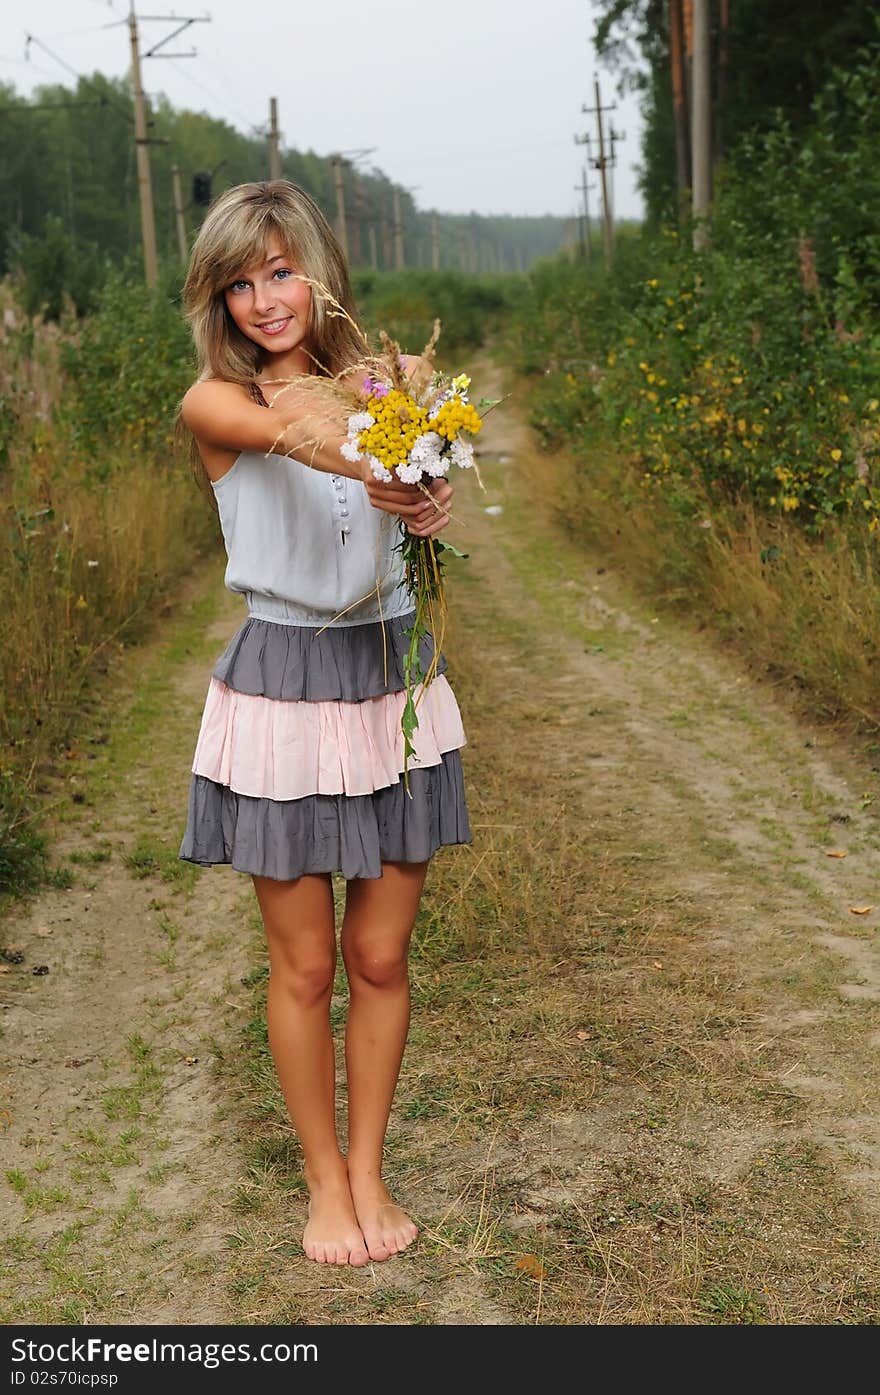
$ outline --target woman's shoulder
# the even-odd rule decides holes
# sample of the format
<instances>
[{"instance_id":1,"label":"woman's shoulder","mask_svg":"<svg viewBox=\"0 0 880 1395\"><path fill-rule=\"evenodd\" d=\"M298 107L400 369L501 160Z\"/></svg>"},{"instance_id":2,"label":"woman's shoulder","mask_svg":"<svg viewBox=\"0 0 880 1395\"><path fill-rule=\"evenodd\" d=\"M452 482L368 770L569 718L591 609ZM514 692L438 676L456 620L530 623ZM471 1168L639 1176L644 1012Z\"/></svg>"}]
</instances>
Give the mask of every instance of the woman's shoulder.
<instances>
[{"instance_id":1,"label":"woman's shoulder","mask_svg":"<svg viewBox=\"0 0 880 1395\"><path fill-rule=\"evenodd\" d=\"M235 403L244 400L253 402L253 398L246 387L241 384L215 378L204 378L193 383L184 395L181 404L181 413L186 424L192 428L196 421L222 403Z\"/></svg>"}]
</instances>

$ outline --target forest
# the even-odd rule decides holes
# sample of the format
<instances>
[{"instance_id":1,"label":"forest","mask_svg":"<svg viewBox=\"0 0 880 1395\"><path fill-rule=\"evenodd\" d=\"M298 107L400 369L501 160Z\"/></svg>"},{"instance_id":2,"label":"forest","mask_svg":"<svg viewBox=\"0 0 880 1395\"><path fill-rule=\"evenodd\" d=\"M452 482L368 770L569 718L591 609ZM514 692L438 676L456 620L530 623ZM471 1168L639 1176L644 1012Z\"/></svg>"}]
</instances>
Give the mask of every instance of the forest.
<instances>
[{"instance_id":1,"label":"forest","mask_svg":"<svg viewBox=\"0 0 880 1395\"><path fill-rule=\"evenodd\" d=\"M29 100L0 84L0 273L12 269L25 279L27 309L47 307L56 318L65 293L81 314L91 308L106 268L140 260L141 234L131 95L126 83L97 74L79 79L74 87L44 86ZM563 220L555 218L447 214L418 208L410 192L397 186L381 171L341 158L342 195L352 266L380 271L432 266L435 256L438 267L473 274L523 271L538 257L555 254L564 240ZM225 121L200 112L177 110L162 98L149 110L148 123L157 245L161 261L172 267L181 264L171 170L179 169L186 235L192 237L211 199L233 184L270 177L268 140L240 132ZM281 174L310 192L331 222L337 222L338 207L333 158L291 148L281 151Z\"/></svg>"}]
</instances>

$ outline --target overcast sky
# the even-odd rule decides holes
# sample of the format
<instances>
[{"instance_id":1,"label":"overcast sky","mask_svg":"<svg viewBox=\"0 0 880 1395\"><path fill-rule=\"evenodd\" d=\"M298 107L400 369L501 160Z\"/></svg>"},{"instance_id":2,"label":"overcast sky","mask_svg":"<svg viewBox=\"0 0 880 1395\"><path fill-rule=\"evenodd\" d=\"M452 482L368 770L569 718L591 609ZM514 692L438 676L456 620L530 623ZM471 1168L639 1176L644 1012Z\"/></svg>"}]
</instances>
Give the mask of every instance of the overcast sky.
<instances>
[{"instance_id":1,"label":"overcast sky","mask_svg":"<svg viewBox=\"0 0 880 1395\"><path fill-rule=\"evenodd\" d=\"M641 217L641 202L634 183L641 123L633 96L618 97L613 76L597 67L591 44L593 8L588 0L545 0L520 6L513 0L451 0L437 6L418 0L276 0L214 0L207 8L142 0L142 15L210 15L168 46L169 53L196 48L196 58L149 59L142 67L146 91L165 93L174 106L206 111L247 132L266 127L270 97L277 96L284 143L322 155L374 148L364 161L412 192L418 207L456 213L572 214L585 147L574 145L574 133L595 135L594 117L581 114L581 104L593 105L593 79L601 79L603 103L617 102L611 121L627 138L618 144L613 196L616 216ZM74 82L74 72L124 76L129 60L126 0L29 0L14 23L8 21L0 38L0 77L26 95L45 82ZM141 53L173 31L173 22L141 22Z\"/></svg>"}]
</instances>

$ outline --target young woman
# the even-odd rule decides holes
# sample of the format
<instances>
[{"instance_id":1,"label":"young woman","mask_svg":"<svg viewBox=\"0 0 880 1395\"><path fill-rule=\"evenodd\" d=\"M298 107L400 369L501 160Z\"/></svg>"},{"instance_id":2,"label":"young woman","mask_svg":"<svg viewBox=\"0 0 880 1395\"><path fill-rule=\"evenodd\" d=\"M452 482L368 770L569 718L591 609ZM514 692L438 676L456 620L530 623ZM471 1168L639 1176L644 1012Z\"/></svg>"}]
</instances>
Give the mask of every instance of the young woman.
<instances>
[{"instance_id":1,"label":"young woman","mask_svg":"<svg viewBox=\"0 0 880 1395\"><path fill-rule=\"evenodd\" d=\"M182 401L182 419L195 442L197 474L216 502L227 552L226 586L244 596L249 614L213 670L195 754L182 858L205 865L227 863L252 877L267 936L270 970L267 1005L269 1039L281 1088L302 1149L311 1205L302 1245L317 1262L360 1265L401 1252L417 1237L416 1225L391 1197L381 1175L384 1139L409 1025L408 946L429 860L441 845L471 842L459 752L466 740L443 660L419 704L416 750L405 791L401 718L404 696L403 658L413 611L396 549L400 518L411 532L427 537L447 525L452 488L444 479L432 481L429 499L414 485L383 484L341 455L346 415L334 402L332 382L363 371L364 342L356 326L348 272L338 243L319 209L303 191L284 180L233 187L211 206L194 246L184 293L201 373ZM340 944L351 993L345 1043L349 1133L344 1154L337 1139L334 1094L335 1067L329 1013L336 961L336 931L331 876L335 871L347 880ZM416 376L430 367L416 359L406 369ZM429 640L422 655L425 670L434 650Z\"/></svg>"}]
</instances>

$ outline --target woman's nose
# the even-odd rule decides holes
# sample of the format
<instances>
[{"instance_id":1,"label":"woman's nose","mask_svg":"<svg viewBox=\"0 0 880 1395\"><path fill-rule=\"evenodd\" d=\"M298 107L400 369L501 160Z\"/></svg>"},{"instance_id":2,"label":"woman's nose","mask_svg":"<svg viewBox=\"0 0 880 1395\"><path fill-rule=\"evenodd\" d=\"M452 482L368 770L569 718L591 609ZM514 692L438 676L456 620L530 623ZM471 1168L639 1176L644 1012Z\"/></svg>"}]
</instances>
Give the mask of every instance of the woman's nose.
<instances>
[{"instance_id":1,"label":"woman's nose","mask_svg":"<svg viewBox=\"0 0 880 1395\"><path fill-rule=\"evenodd\" d=\"M255 308L258 314L266 314L272 311L275 307L276 303L274 297L274 287L269 284L262 286L258 284L255 288Z\"/></svg>"}]
</instances>

